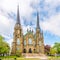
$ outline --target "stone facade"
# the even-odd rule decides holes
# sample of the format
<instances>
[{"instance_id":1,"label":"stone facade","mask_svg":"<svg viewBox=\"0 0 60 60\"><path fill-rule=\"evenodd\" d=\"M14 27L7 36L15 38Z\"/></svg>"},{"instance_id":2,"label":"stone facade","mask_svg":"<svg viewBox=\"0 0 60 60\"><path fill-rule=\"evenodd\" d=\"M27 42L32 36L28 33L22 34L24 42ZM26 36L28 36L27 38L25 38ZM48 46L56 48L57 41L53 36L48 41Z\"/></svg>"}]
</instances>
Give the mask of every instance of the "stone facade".
<instances>
[{"instance_id":1,"label":"stone facade","mask_svg":"<svg viewBox=\"0 0 60 60\"><path fill-rule=\"evenodd\" d=\"M39 53L44 54L44 44L43 35L43 31L42 33L39 25L39 16L37 11L37 20L36 33L34 35L33 31L29 30L29 32L27 28L27 33L24 35L23 36L22 27L20 23L20 19L19 16L20 18L19 13L19 8L18 6L17 15L17 21L14 28L14 32L13 37L14 35L13 40L12 47L11 54L14 55L17 53L22 53L20 54L25 53Z\"/></svg>"}]
</instances>

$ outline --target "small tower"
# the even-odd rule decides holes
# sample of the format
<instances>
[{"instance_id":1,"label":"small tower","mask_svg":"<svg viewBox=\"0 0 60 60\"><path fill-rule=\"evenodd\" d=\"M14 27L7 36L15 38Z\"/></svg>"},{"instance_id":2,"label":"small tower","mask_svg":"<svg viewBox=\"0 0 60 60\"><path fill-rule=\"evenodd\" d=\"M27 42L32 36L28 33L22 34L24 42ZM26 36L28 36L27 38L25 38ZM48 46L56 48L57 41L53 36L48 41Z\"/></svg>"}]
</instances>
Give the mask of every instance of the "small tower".
<instances>
[{"instance_id":1,"label":"small tower","mask_svg":"<svg viewBox=\"0 0 60 60\"><path fill-rule=\"evenodd\" d=\"M36 49L37 53L42 53L43 55L44 51L44 47L43 36L41 38L41 30L39 24L39 15L37 11L37 20L36 33L36 47L37 51Z\"/></svg>"},{"instance_id":2,"label":"small tower","mask_svg":"<svg viewBox=\"0 0 60 60\"><path fill-rule=\"evenodd\" d=\"M16 55L17 52L19 54L23 52L23 37L22 28L20 22L19 10L19 6L18 4L17 11L17 21L14 28L14 32L13 37L14 35L13 40L11 53L12 55Z\"/></svg>"}]
</instances>

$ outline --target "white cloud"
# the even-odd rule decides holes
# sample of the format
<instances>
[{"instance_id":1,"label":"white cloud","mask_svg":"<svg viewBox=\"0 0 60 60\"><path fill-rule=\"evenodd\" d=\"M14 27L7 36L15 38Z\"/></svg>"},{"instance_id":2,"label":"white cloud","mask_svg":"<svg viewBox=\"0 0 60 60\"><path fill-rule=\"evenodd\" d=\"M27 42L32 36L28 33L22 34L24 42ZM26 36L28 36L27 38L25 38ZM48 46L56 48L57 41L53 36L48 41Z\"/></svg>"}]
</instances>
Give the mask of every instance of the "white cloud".
<instances>
[{"instance_id":1,"label":"white cloud","mask_svg":"<svg viewBox=\"0 0 60 60\"><path fill-rule=\"evenodd\" d=\"M31 17L33 12L37 12L34 10L35 9L31 7L31 4L34 4L35 6L40 3L40 0L17 0L19 1L15 0L0 0L0 9L3 9L5 11L3 12L0 11L0 35L1 33L4 37L9 38L8 42L11 43L12 39L9 39L10 38L9 34L10 36L10 34L13 35L13 32L14 28L13 30L15 22L13 19L8 19L7 14L7 13L14 12L16 15L17 11L17 4L19 4L20 8L20 12L21 20L23 20L22 22L24 22L23 17L24 17L28 20L26 21L32 21L33 19L34 24L36 21L36 17ZM59 25L60 19L60 14L58 14L53 16L52 16L48 19L46 21L42 22L42 27L41 27L44 31L48 31L56 35L60 36L60 23ZM45 5L45 10L48 10L49 12L50 15L52 13L52 9L56 7L56 6L60 4L60 0L55 1L57 0L45 0L45 4L48 4L52 7L46 7ZM26 26L28 27L24 26L24 24L22 24L23 26L23 32L25 35L27 28L30 28L30 26ZM35 25L34 26L33 25L31 29L33 29L35 33L34 27L35 27ZM37 7L38 7L38 6L37 5ZM44 19L45 19L45 18L44 17Z\"/></svg>"},{"instance_id":2,"label":"white cloud","mask_svg":"<svg viewBox=\"0 0 60 60\"><path fill-rule=\"evenodd\" d=\"M24 17L28 19L26 20L32 20L31 14L32 14L34 10L31 6L31 3L38 4L39 2L39 0L38 1L36 0L18 0L20 1L14 0L0 0L0 10L2 9L2 11L0 11L0 32L1 35L8 39L7 43L8 42L10 45L12 40L11 38L10 38L12 34L13 36L13 33L15 22L12 18L8 18L8 14L6 13L9 13L14 12L16 15L17 11L17 4L19 4L20 10L20 16L24 16ZM26 25L25 27L23 23L23 28L24 32L23 30L24 34L25 34L25 33L27 29L27 28L31 27L29 26L28 25L26 29ZM34 28L30 28L33 29L34 31ZM22 19L22 18L21 17L21 19Z\"/></svg>"},{"instance_id":3,"label":"white cloud","mask_svg":"<svg viewBox=\"0 0 60 60\"><path fill-rule=\"evenodd\" d=\"M55 1L57 0L45 0L46 3L56 3L60 2L60 0Z\"/></svg>"},{"instance_id":4,"label":"white cloud","mask_svg":"<svg viewBox=\"0 0 60 60\"><path fill-rule=\"evenodd\" d=\"M41 27L44 31L48 31L53 34L59 36L60 36L60 14L56 14L58 15L53 16L49 19L45 19L47 20L41 23L42 27Z\"/></svg>"},{"instance_id":5,"label":"white cloud","mask_svg":"<svg viewBox=\"0 0 60 60\"><path fill-rule=\"evenodd\" d=\"M16 13L17 11L17 6L19 3L20 11L20 16L23 16L29 20L30 17L31 19L31 15L34 11L34 10L31 5L32 4L36 5L41 1L39 0L17 0L19 1L15 0L3 0L1 1L2 5L1 3L0 8L1 8L7 11L8 12L14 11L12 12Z\"/></svg>"},{"instance_id":6,"label":"white cloud","mask_svg":"<svg viewBox=\"0 0 60 60\"><path fill-rule=\"evenodd\" d=\"M6 40L7 44L8 42L11 48L13 40L13 39L12 38L8 40Z\"/></svg>"},{"instance_id":7,"label":"white cloud","mask_svg":"<svg viewBox=\"0 0 60 60\"><path fill-rule=\"evenodd\" d=\"M56 6L60 5L60 0L45 0L45 4L47 4L51 6L51 8L55 8Z\"/></svg>"},{"instance_id":8,"label":"white cloud","mask_svg":"<svg viewBox=\"0 0 60 60\"><path fill-rule=\"evenodd\" d=\"M5 35L9 36L11 34L12 30L12 29L14 25L13 23L15 23L15 21L11 19L9 19L1 14L0 15L0 33L1 35Z\"/></svg>"}]
</instances>

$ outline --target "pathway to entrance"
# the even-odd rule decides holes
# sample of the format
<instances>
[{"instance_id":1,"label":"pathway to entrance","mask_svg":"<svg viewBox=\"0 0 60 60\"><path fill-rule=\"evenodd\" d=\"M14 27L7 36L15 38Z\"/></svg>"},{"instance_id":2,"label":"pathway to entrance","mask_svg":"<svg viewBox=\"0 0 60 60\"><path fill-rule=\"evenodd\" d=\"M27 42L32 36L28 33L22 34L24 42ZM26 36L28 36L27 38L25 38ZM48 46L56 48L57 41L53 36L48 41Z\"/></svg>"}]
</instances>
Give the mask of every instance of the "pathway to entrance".
<instances>
[{"instance_id":1,"label":"pathway to entrance","mask_svg":"<svg viewBox=\"0 0 60 60\"><path fill-rule=\"evenodd\" d=\"M42 60L48 60L48 58L46 57L38 57L40 56L30 57L26 56L25 58L38 58Z\"/></svg>"},{"instance_id":2,"label":"pathway to entrance","mask_svg":"<svg viewBox=\"0 0 60 60\"><path fill-rule=\"evenodd\" d=\"M38 58L44 60L48 60L48 57L47 56L43 54L31 53L27 53L22 55L26 56L24 57L27 58Z\"/></svg>"}]
</instances>

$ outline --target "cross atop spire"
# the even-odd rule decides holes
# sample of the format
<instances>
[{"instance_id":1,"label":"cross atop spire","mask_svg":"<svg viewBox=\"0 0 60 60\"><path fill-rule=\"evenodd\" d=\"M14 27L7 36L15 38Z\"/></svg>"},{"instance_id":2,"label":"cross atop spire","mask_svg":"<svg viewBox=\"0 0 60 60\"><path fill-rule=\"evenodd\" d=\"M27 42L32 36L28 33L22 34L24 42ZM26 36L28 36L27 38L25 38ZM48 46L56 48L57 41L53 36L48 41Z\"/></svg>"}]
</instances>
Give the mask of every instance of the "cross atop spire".
<instances>
[{"instance_id":1,"label":"cross atop spire","mask_svg":"<svg viewBox=\"0 0 60 60\"><path fill-rule=\"evenodd\" d=\"M40 29L39 22L39 15L37 11L37 29Z\"/></svg>"},{"instance_id":2,"label":"cross atop spire","mask_svg":"<svg viewBox=\"0 0 60 60\"><path fill-rule=\"evenodd\" d=\"M17 24L20 24L20 20L19 9L19 4L17 7Z\"/></svg>"}]
</instances>

